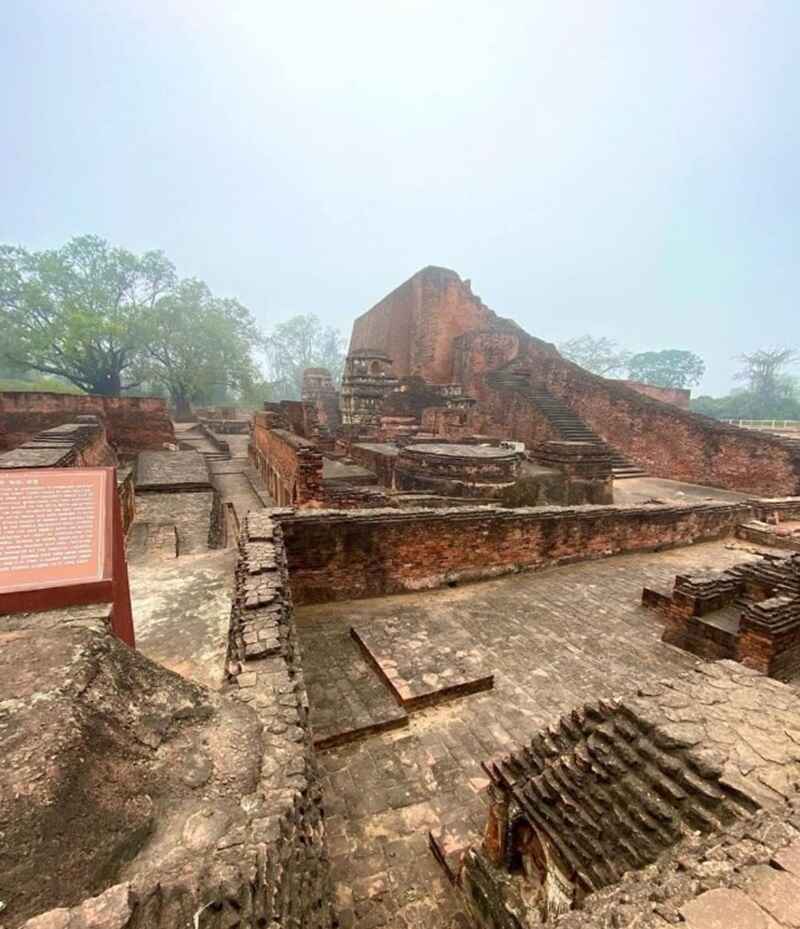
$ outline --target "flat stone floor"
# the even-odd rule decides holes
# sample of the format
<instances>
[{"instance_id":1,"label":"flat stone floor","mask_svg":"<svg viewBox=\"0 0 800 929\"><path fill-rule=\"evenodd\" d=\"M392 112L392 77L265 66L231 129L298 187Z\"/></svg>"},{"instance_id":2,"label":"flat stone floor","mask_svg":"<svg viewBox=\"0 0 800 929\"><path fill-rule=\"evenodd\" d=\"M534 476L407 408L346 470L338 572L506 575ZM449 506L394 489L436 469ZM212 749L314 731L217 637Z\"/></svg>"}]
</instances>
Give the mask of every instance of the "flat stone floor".
<instances>
[{"instance_id":1,"label":"flat stone floor","mask_svg":"<svg viewBox=\"0 0 800 929\"><path fill-rule=\"evenodd\" d=\"M314 695L310 703L310 717L315 745L333 745L355 740L378 731L407 725L408 715L368 664L358 645L345 624L326 622L323 616L322 621L305 625L302 630L303 672L308 691Z\"/></svg>"},{"instance_id":2,"label":"flat stone floor","mask_svg":"<svg viewBox=\"0 0 800 929\"><path fill-rule=\"evenodd\" d=\"M493 685L491 670L487 669L485 652L459 621L450 621L444 618L435 624L420 624L414 616L400 616L379 620L372 617L351 627L351 632L368 661L394 694L396 699L409 711L469 693L490 689Z\"/></svg>"},{"instance_id":3,"label":"flat stone floor","mask_svg":"<svg viewBox=\"0 0 800 929\"><path fill-rule=\"evenodd\" d=\"M351 624L399 618L415 623L431 639L454 623L469 635L495 677L494 689L413 713L406 727L321 752L329 841L343 927L441 929L467 926L456 896L428 848L428 831L479 835L484 825L485 779L480 763L520 742L578 704L632 690L644 682L671 676L697 662L694 657L660 642L660 615L640 606L642 586L668 587L677 572L707 567L721 569L752 558L745 550L717 542L663 552L615 557L446 590L300 608L296 612L304 663L328 669L329 679L316 678L330 693L337 681L336 641L344 642ZM309 681L309 696L313 709L320 684Z\"/></svg>"},{"instance_id":4,"label":"flat stone floor","mask_svg":"<svg viewBox=\"0 0 800 929\"><path fill-rule=\"evenodd\" d=\"M707 500L723 502L736 502L751 499L754 495L735 492L717 488L653 477L646 477L619 479L614 481L614 504L627 506L638 505L653 499L657 499L666 503L695 503Z\"/></svg>"},{"instance_id":5,"label":"flat stone floor","mask_svg":"<svg viewBox=\"0 0 800 929\"><path fill-rule=\"evenodd\" d=\"M128 566L137 648L150 658L181 675L213 689L221 689L224 680L234 578L235 548L176 558L171 561Z\"/></svg>"}]
</instances>

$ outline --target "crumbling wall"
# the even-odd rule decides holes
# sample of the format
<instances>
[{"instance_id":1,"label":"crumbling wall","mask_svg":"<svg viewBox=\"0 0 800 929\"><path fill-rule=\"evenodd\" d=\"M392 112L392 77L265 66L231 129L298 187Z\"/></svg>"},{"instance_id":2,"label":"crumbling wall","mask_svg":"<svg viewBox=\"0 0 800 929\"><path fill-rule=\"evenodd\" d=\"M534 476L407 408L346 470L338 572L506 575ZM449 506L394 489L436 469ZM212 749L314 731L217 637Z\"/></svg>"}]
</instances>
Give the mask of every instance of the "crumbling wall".
<instances>
[{"instance_id":1,"label":"crumbling wall","mask_svg":"<svg viewBox=\"0 0 800 929\"><path fill-rule=\"evenodd\" d=\"M660 387L632 380L624 380L620 382L637 392L656 400L673 405L685 410L690 410L691 390L687 389Z\"/></svg>"},{"instance_id":2,"label":"crumbling wall","mask_svg":"<svg viewBox=\"0 0 800 929\"><path fill-rule=\"evenodd\" d=\"M250 458L263 479L269 493L278 504L303 506L318 503L322 496L322 456L313 443L285 429L274 427L275 415L267 412L256 414L250 446Z\"/></svg>"},{"instance_id":3,"label":"crumbling wall","mask_svg":"<svg viewBox=\"0 0 800 929\"><path fill-rule=\"evenodd\" d=\"M550 346L531 338L526 347L526 358L532 371L531 382L543 384L549 392L564 402L593 430L611 445L655 476L764 495L795 495L800 493L800 448L793 448L779 437L758 434L680 409L642 395L620 383L596 376L565 360Z\"/></svg>"},{"instance_id":4,"label":"crumbling wall","mask_svg":"<svg viewBox=\"0 0 800 929\"><path fill-rule=\"evenodd\" d=\"M494 314L472 293L469 281L462 281L458 274L448 269L430 266L416 274L355 320L348 353L361 349L380 349L393 359L393 371L396 376L419 375L428 382L441 384L453 382L452 339L469 330L483 328Z\"/></svg>"},{"instance_id":5,"label":"crumbling wall","mask_svg":"<svg viewBox=\"0 0 800 929\"><path fill-rule=\"evenodd\" d=\"M110 443L120 456L130 457L145 449L161 449L165 443L175 443L175 435L165 402L161 398L111 397L60 394L47 392L0 392L0 451L14 448L29 440L37 433L65 423L72 422L79 416L93 414L98 416L105 425Z\"/></svg>"},{"instance_id":6,"label":"crumbling wall","mask_svg":"<svg viewBox=\"0 0 800 929\"><path fill-rule=\"evenodd\" d=\"M61 621L49 615L11 617L9 648L0 651L0 743L0 815L12 830L0 850L0 889L10 929L23 925L27 929L173 929L185 926L197 929L331 929L335 924L328 858L325 849L321 786L310 736L307 705L280 528L263 512L249 515L240 538L224 691L217 693L185 680L118 642L81 615Z\"/></svg>"},{"instance_id":7,"label":"crumbling wall","mask_svg":"<svg viewBox=\"0 0 800 929\"><path fill-rule=\"evenodd\" d=\"M655 861L691 833L716 833L762 808L777 809L794 790L796 752L783 715L800 707L796 693L730 661L705 665L622 698L586 704L552 724L510 754L495 758L485 767L491 778L490 807L483 844L467 851L457 879L481 929L510 929L549 920L583 904L590 913L594 907L586 895L618 882L626 875ZM629 919L614 919L601 925L662 925L639 914L624 913ZM742 745L771 745L763 755L754 751L748 764L742 764ZM729 869L709 870L709 878ZM718 848L731 844L718 840Z\"/></svg>"},{"instance_id":8,"label":"crumbling wall","mask_svg":"<svg viewBox=\"0 0 800 929\"><path fill-rule=\"evenodd\" d=\"M730 535L738 523L750 513L748 507L734 503L675 507L655 505L631 508L619 507L494 509L483 507L434 510L395 510L300 512L282 519L289 560L293 597L300 604L369 597L436 587L528 569L634 551L652 550Z\"/></svg>"},{"instance_id":9,"label":"crumbling wall","mask_svg":"<svg viewBox=\"0 0 800 929\"><path fill-rule=\"evenodd\" d=\"M77 422L65 423L39 433L18 447L0 454L0 469L35 468L94 467L111 467L117 465L117 456L108 443L106 430L96 416L84 416Z\"/></svg>"},{"instance_id":10,"label":"crumbling wall","mask_svg":"<svg viewBox=\"0 0 800 929\"><path fill-rule=\"evenodd\" d=\"M630 386L597 376L564 359L552 345L532 337L514 323L497 316L472 294L469 284L452 271L440 268L425 268L354 322L351 349L368 347L391 354L396 375L417 374L434 383L456 382L479 402L480 411L489 416L477 429L479 412L472 412L464 427L492 435L502 432L527 444L558 437L548 431L536 404L508 387L500 390L500 398L493 397L486 375L517 360L530 369L531 387L543 387L570 408L597 434L651 475L768 496L800 494L800 447L793 447L779 437L755 434L679 408L686 402L682 394L658 392L668 403L642 394L657 392L645 385ZM445 433L457 438L458 424L447 421L453 431Z\"/></svg>"}]
</instances>

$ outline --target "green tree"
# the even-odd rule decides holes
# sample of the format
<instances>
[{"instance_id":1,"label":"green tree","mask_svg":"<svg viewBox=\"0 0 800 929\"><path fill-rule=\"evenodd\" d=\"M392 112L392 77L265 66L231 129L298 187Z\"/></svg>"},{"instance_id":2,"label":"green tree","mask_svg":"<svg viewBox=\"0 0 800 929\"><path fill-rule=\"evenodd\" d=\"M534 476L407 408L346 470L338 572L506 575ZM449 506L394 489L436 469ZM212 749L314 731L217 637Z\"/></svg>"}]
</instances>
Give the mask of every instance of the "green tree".
<instances>
[{"instance_id":1,"label":"green tree","mask_svg":"<svg viewBox=\"0 0 800 929\"><path fill-rule=\"evenodd\" d=\"M175 285L175 269L162 253L153 251L138 256L92 235L73 239L60 249L32 253L16 246L0 246L0 320L4 333L0 354L8 364L64 378L88 393L114 396L133 384L122 381L137 364L148 341L147 316L159 299Z\"/></svg>"},{"instance_id":2,"label":"green tree","mask_svg":"<svg viewBox=\"0 0 800 929\"><path fill-rule=\"evenodd\" d=\"M800 353L790 348L773 348L759 350L738 356L742 366L734 376L736 380L746 382L746 390L767 405L774 405L784 400L793 398L797 390L797 383L785 370L800 361Z\"/></svg>"},{"instance_id":3,"label":"green tree","mask_svg":"<svg viewBox=\"0 0 800 929\"><path fill-rule=\"evenodd\" d=\"M705 364L699 356L689 351L673 349L635 354L630 358L628 366L630 379L655 386L669 388L687 388L700 382L705 372Z\"/></svg>"},{"instance_id":4,"label":"green tree","mask_svg":"<svg viewBox=\"0 0 800 929\"><path fill-rule=\"evenodd\" d=\"M275 399L299 399L301 395L303 371L309 367L320 367L329 369L335 384L340 380L345 358L345 342L338 330L329 326L324 326L316 315L296 315L278 326L266 341L266 353L269 375Z\"/></svg>"},{"instance_id":5,"label":"green tree","mask_svg":"<svg viewBox=\"0 0 800 929\"><path fill-rule=\"evenodd\" d=\"M162 385L169 395L180 418L190 412L190 403L212 401L216 395L228 396L228 391L248 391L261 377L253 355L263 339L249 310L236 300L214 297L207 286L198 279L182 280L170 293L160 298L147 315L146 324L152 335L144 351L144 359L139 368L141 378L151 383Z\"/></svg>"},{"instance_id":6,"label":"green tree","mask_svg":"<svg viewBox=\"0 0 800 929\"><path fill-rule=\"evenodd\" d=\"M631 352L621 349L615 341L603 337L597 338L587 334L559 344L558 349L563 356L591 372L603 376L624 375Z\"/></svg>"}]
</instances>

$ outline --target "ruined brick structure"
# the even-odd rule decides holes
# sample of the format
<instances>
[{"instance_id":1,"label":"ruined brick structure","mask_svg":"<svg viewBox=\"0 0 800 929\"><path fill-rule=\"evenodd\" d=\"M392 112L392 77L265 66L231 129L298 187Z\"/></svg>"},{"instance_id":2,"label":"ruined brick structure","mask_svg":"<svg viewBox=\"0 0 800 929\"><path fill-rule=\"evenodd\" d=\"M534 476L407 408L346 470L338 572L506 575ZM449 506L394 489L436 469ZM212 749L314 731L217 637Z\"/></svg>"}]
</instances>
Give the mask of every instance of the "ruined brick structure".
<instances>
[{"instance_id":1,"label":"ruined brick structure","mask_svg":"<svg viewBox=\"0 0 800 929\"><path fill-rule=\"evenodd\" d=\"M646 588L643 592L643 602L662 611L665 617L663 640L707 659L734 659L769 676L788 681L800 671L800 554L785 558L767 557L762 561L742 564L721 572L710 571L677 576L671 594L665 594Z\"/></svg>"},{"instance_id":2,"label":"ruined brick structure","mask_svg":"<svg viewBox=\"0 0 800 929\"><path fill-rule=\"evenodd\" d=\"M478 400L478 406L462 415L432 414L423 419L423 429L455 438L471 431L521 440L530 448L542 440L573 438L576 429L607 445L612 455L617 476L639 473L759 494L790 495L800 492L800 447L780 437L760 435L692 413L643 393L621 382L599 377L562 358L554 346L530 336L512 321L498 317L472 293L469 283L450 270L429 267L419 272L354 322L350 351L369 349L391 354L396 376L418 375L431 384L459 384L464 394Z\"/></svg>"},{"instance_id":3,"label":"ruined brick structure","mask_svg":"<svg viewBox=\"0 0 800 929\"><path fill-rule=\"evenodd\" d=\"M384 399L397 385L397 379L393 371L393 360L387 352L370 348L360 348L351 351L346 360L340 396L341 420L343 425L348 428L359 427L374 431L379 427Z\"/></svg>"},{"instance_id":4,"label":"ruined brick structure","mask_svg":"<svg viewBox=\"0 0 800 929\"><path fill-rule=\"evenodd\" d=\"M691 390L687 389L660 387L631 380L623 380L621 383L637 392L656 400L677 406L682 409L689 410L691 397Z\"/></svg>"},{"instance_id":5,"label":"ruined brick structure","mask_svg":"<svg viewBox=\"0 0 800 929\"><path fill-rule=\"evenodd\" d=\"M44 430L14 449L0 454L0 468L6 469L27 468L86 467L116 466L117 457L107 440L106 429L95 415L79 416L76 421Z\"/></svg>"},{"instance_id":6,"label":"ruined brick structure","mask_svg":"<svg viewBox=\"0 0 800 929\"><path fill-rule=\"evenodd\" d=\"M620 880L626 871L643 868L682 840L689 829L705 833L723 830L759 808L774 808L781 797L764 785L778 782L782 773L776 753L759 759L743 773L728 734L741 727L791 754L797 752L774 705L796 714L800 709L797 694L730 663L723 663L665 681L629 697L586 704L534 736L528 744L486 765L492 784L492 800L482 846L470 849L454 873L480 929L516 929L564 914L585 901L586 896ZM742 701L756 713L757 727L742 721ZM674 722L676 708L680 708L680 722Z\"/></svg>"},{"instance_id":7,"label":"ruined brick structure","mask_svg":"<svg viewBox=\"0 0 800 929\"><path fill-rule=\"evenodd\" d=\"M341 424L341 413L339 407L339 395L334 385L332 375L326 368L307 368L303 373L303 381L301 398L304 403L313 406L315 411L317 428L322 438L334 437L338 431Z\"/></svg>"},{"instance_id":8,"label":"ruined brick structure","mask_svg":"<svg viewBox=\"0 0 800 929\"><path fill-rule=\"evenodd\" d=\"M4 697L14 695L13 715L0 708L0 733L4 762L0 769L0 815L7 833L0 849L0 896L9 925L37 929L72 926L102 929L171 929L183 925L204 929L331 929L334 923L318 770L311 745L305 692L280 529L265 513L247 520L239 548L224 689L217 693L171 672L109 636L105 617L94 607L0 618L0 629L7 644L0 654ZM32 649L37 653L36 674L29 660ZM58 765L51 764L53 750L58 750Z\"/></svg>"},{"instance_id":9,"label":"ruined brick structure","mask_svg":"<svg viewBox=\"0 0 800 929\"><path fill-rule=\"evenodd\" d=\"M250 449L251 460L264 481L269 493L279 506L290 505L302 506L321 500L322 458L314 443L293 432L275 425L281 421L269 412L255 414Z\"/></svg>"},{"instance_id":10,"label":"ruined brick structure","mask_svg":"<svg viewBox=\"0 0 800 929\"><path fill-rule=\"evenodd\" d=\"M497 509L471 508L396 511L379 509L345 513L301 511L281 519L288 553L293 596L298 604L376 596L430 588L621 552L640 551L732 535L737 524L750 513L746 506L731 504L709 504L694 506L680 506Z\"/></svg>"},{"instance_id":11,"label":"ruined brick structure","mask_svg":"<svg viewBox=\"0 0 800 929\"><path fill-rule=\"evenodd\" d=\"M175 443L175 434L165 402L159 398L118 397L60 394L45 392L1 392L0 397L0 451L13 449L29 440L38 433L76 420L77 416L96 415L106 427L109 443L121 458L133 458L139 451L163 448L165 443Z\"/></svg>"},{"instance_id":12,"label":"ruined brick structure","mask_svg":"<svg viewBox=\"0 0 800 929\"><path fill-rule=\"evenodd\" d=\"M395 483L401 490L433 492L444 496L498 499L514 487L519 478L522 459L521 454L507 449L477 446L422 443L406 446L399 453L395 467Z\"/></svg>"}]
</instances>

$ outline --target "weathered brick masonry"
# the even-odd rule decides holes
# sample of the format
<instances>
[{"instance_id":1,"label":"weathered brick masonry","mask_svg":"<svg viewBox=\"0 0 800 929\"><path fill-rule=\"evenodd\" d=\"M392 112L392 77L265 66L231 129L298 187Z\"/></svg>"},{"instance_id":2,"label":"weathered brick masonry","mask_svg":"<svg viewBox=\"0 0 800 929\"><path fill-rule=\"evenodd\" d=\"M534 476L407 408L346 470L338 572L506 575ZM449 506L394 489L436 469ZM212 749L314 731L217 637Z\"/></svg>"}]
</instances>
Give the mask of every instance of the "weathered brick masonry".
<instances>
[{"instance_id":1,"label":"weathered brick masonry","mask_svg":"<svg viewBox=\"0 0 800 929\"><path fill-rule=\"evenodd\" d=\"M532 368L532 380L538 379L549 392L564 402L606 441L656 476L756 494L775 495L797 495L800 491L800 448L793 447L777 436L758 434L671 406L645 396L619 383L598 377L563 359L551 346L531 338L525 351Z\"/></svg>"},{"instance_id":2,"label":"weathered brick masonry","mask_svg":"<svg viewBox=\"0 0 800 929\"><path fill-rule=\"evenodd\" d=\"M106 429L96 416L84 416L77 422L66 423L39 433L18 447L0 454L0 469L73 467L104 467L117 465L117 457L107 441Z\"/></svg>"},{"instance_id":3,"label":"weathered brick masonry","mask_svg":"<svg viewBox=\"0 0 800 929\"><path fill-rule=\"evenodd\" d=\"M632 551L651 550L729 535L750 512L748 506L733 504L675 506L488 509L482 507L439 510L306 511L281 518L285 536L295 603L304 604L375 596L436 587L455 582L495 576L511 572Z\"/></svg>"},{"instance_id":4,"label":"weathered brick masonry","mask_svg":"<svg viewBox=\"0 0 800 929\"><path fill-rule=\"evenodd\" d=\"M143 450L161 449L165 443L175 443L174 430L164 401L160 398L112 397L61 394L46 392L0 392L0 451L15 448L42 431L73 421L79 416L93 414L99 417L106 427L109 442L120 456L130 457Z\"/></svg>"},{"instance_id":5,"label":"weathered brick masonry","mask_svg":"<svg viewBox=\"0 0 800 929\"><path fill-rule=\"evenodd\" d=\"M271 495L279 505L294 505L303 506L321 499L322 457L312 442L285 429L275 427L275 414L266 412L256 414L250 446L250 455L254 465L261 475Z\"/></svg>"},{"instance_id":6,"label":"weathered brick masonry","mask_svg":"<svg viewBox=\"0 0 800 929\"><path fill-rule=\"evenodd\" d=\"M12 810L1 809L14 829L0 875L4 900L11 901L12 926L20 925L17 916L39 913L23 924L26 929L174 929L179 926L200 929L330 929L335 924L328 860L325 848L321 787L308 726L308 703L301 669L280 527L263 512L249 515L240 540L227 660L227 684L221 693L209 691L162 668L78 616L69 628L58 630L42 616L38 641L60 634L62 644L42 653L48 660L64 655L64 638L69 646L66 681L44 679L50 701L43 711L29 678L22 673L22 684L12 676L17 716L41 714L44 722L31 719L31 730L43 728L55 706L69 722L58 735L44 731L48 746L83 735L71 755L37 776L37 791L54 779L74 805L61 799L55 823L52 802L31 803L25 768L18 760L0 778L21 778L0 794L0 804L17 804ZM64 824L69 812L73 826L89 807L88 833L70 841ZM35 899L28 892L46 850L53 856L43 872L56 878L39 882ZM103 720L110 734L87 725L86 718ZM113 808L104 791L110 782L119 808ZM74 758L80 752L92 756L90 765ZM20 749L6 729L7 748ZM10 636L19 652L24 619L22 631ZM100 770L99 788L91 779ZM45 823L36 827L40 809ZM37 750L40 768L48 768Z\"/></svg>"},{"instance_id":7,"label":"weathered brick masonry","mask_svg":"<svg viewBox=\"0 0 800 929\"><path fill-rule=\"evenodd\" d=\"M530 447L557 437L534 400L506 387L498 391L490 382L491 374L513 363L526 366L532 390L543 389L563 403L600 437L651 475L762 495L800 494L800 450L778 437L748 432L644 395L641 388L596 376L563 358L553 345L532 337L513 322L496 315L473 294L469 283L445 268L424 268L355 321L349 350L369 348L392 356L396 376L420 375L433 384L459 383L466 394L479 400L477 409L455 415L433 414L423 420L423 427L453 439L474 431L518 439ZM683 396L670 398L684 403Z\"/></svg>"}]
</instances>

